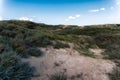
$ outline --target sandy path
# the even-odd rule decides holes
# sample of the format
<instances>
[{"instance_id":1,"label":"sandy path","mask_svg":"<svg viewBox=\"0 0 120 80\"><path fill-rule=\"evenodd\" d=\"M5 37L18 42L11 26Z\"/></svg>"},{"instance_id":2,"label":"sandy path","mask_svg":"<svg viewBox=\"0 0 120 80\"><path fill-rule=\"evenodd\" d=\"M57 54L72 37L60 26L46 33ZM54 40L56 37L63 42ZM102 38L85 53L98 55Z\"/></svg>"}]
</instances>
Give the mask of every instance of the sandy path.
<instances>
[{"instance_id":1,"label":"sandy path","mask_svg":"<svg viewBox=\"0 0 120 80\"><path fill-rule=\"evenodd\" d=\"M113 67L115 67L115 64L112 62L107 60L97 59L87 57L83 56L80 56L78 52L74 50L68 49L57 49L59 50L51 48L50 48L46 50L45 48L41 49L45 52L45 55L42 57L37 58L33 57L29 58L30 59L25 59L25 61L29 61L31 65L35 67L36 69L35 78L34 76L33 80L49 80L48 78L48 74L50 77L50 75L55 73L58 72L64 72L68 75L69 79L67 80L109 80L108 76L106 74L111 72Z\"/></svg>"}]
</instances>

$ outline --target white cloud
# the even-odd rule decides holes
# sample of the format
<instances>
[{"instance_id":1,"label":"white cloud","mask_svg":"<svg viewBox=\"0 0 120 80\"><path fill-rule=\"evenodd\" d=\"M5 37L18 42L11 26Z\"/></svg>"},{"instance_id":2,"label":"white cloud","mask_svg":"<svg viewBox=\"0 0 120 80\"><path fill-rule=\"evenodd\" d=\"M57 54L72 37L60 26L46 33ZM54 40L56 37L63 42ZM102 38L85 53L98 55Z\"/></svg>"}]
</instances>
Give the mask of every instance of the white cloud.
<instances>
[{"instance_id":1,"label":"white cloud","mask_svg":"<svg viewBox=\"0 0 120 80\"><path fill-rule=\"evenodd\" d=\"M101 9L97 9L89 10L89 12L93 13L103 11L107 10L104 8L99 8Z\"/></svg>"},{"instance_id":2,"label":"white cloud","mask_svg":"<svg viewBox=\"0 0 120 80\"><path fill-rule=\"evenodd\" d=\"M89 12L99 12L99 10L97 9L93 9L95 10L89 10Z\"/></svg>"},{"instance_id":3,"label":"white cloud","mask_svg":"<svg viewBox=\"0 0 120 80\"><path fill-rule=\"evenodd\" d=\"M64 20L66 21L78 19L81 15L79 14L77 14L73 16L68 16L68 18Z\"/></svg>"},{"instance_id":4,"label":"white cloud","mask_svg":"<svg viewBox=\"0 0 120 80\"><path fill-rule=\"evenodd\" d=\"M101 11L105 11L105 8L100 8Z\"/></svg>"},{"instance_id":5,"label":"white cloud","mask_svg":"<svg viewBox=\"0 0 120 80\"><path fill-rule=\"evenodd\" d=\"M78 18L82 15L76 14L78 15L75 15L76 18Z\"/></svg>"},{"instance_id":6,"label":"white cloud","mask_svg":"<svg viewBox=\"0 0 120 80\"><path fill-rule=\"evenodd\" d=\"M71 16L69 16L68 19L75 19L77 17Z\"/></svg>"},{"instance_id":7,"label":"white cloud","mask_svg":"<svg viewBox=\"0 0 120 80\"><path fill-rule=\"evenodd\" d=\"M18 19L20 20L29 21L33 21L33 19L31 18L26 17L22 17Z\"/></svg>"}]
</instances>

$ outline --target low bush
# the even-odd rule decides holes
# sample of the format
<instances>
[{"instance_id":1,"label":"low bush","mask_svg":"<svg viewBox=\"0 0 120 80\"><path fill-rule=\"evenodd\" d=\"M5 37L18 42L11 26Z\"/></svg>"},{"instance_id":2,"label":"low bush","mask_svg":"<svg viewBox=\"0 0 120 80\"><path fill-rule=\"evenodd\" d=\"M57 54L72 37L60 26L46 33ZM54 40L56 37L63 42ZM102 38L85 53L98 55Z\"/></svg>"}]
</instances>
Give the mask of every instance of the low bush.
<instances>
[{"instance_id":1,"label":"low bush","mask_svg":"<svg viewBox=\"0 0 120 80\"><path fill-rule=\"evenodd\" d=\"M94 53L87 49L84 49L82 50L86 53L82 54L90 57L95 58L95 57Z\"/></svg>"},{"instance_id":2,"label":"low bush","mask_svg":"<svg viewBox=\"0 0 120 80\"><path fill-rule=\"evenodd\" d=\"M31 78L33 74L33 69L31 66L30 68L28 63L26 63L22 62L19 57L19 55L18 57L14 51L10 51L8 52L3 52L3 54L0 54L0 80L31 80Z\"/></svg>"},{"instance_id":3,"label":"low bush","mask_svg":"<svg viewBox=\"0 0 120 80\"><path fill-rule=\"evenodd\" d=\"M89 56L90 57L95 58L95 56L93 52L92 52L88 49L82 46L75 46L74 49L78 51L80 54L81 55Z\"/></svg>"},{"instance_id":4,"label":"low bush","mask_svg":"<svg viewBox=\"0 0 120 80\"><path fill-rule=\"evenodd\" d=\"M43 54L43 53L40 49L33 47L29 48L25 51L25 55L26 54L30 56L35 56L36 57L44 55Z\"/></svg>"},{"instance_id":5,"label":"low bush","mask_svg":"<svg viewBox=\"0 0 120 80\"><path fill-rule=\"evenodd\" d=\"M116 68L115 68L112 73L109 74L110 80L120 80L120 67Z\"/></svg>"},{"instance_id":6,"label":"low bush","mask_svg":"<svg viewBox=\"0 0 120 80\"><path fill-rule=\"evenodd\" d=\"M4 51L5 49L5 45L4 44L0 44L0 53Z\"/></svg>"},{"instance_id":7,"label":"low bush","mask_svg":"<svg viewBox=\"0 0 120 80\"><path fill-rule=\"evenodd\" d=\"M54 45L53 44L54 48L58 49L63 48L70 48L69 44L58 41L56 41Z\"/></svg>"},{"instance_id":8,"label":"low bush","mask_svg":"<svg viewBox=\"0 0 120 80\"><path fill-rule=\"evenodd\" d=\"M101 48L102 48L106 49L104 53L102 54L106 56L103 58L107 59L105 58L110 59L120 59L120 35L107 35L105 34L103 35L96 36L95 41L96 39L96 44Z\"/></svg>"},{"instance_id":9,"label":"low bush","mask_svg":"<svg viewBox=\"0 0 120 80\"><path fill-rule=\"evenodd\" d=\"M0 32L1 35L4 36L11 37L15 37L16 36L16 32L14 31L6 30L4 30Z\"/></svg>"},{"instance_id":10,"label":"low bush","mask_svg":"<svg viewBox=\"0 0 120 80\"><path fill-rule=\"evenodd\" d=\"M61 73L56 73L50 76L50 80L67 80L67 75L64 73L63 73L59 72Z\"/></svg>"},{"instance_id":11,"label":"low bush","mask_svg":"<svg viewBox=\"0 0 120 80\"><path fill-rule=\"evenodd\" d=\"M108 59L120 59L120 45L118 44L113 44L109 45L106 49L106 50L103 54L107 55L108 57Z\"/></svg>"},{"instance_id":12,"label":"low bush","mask_svg":"<svg viewBox=\"0 0 120 80\"><path fill-rule=\"evenodd\" d=\"M29 37L26 38L25 41L27 45L32 46L45 47L51 44L51 42L48 38L43 35L39 34L39 36L35 36Z\"/></svg>"},{"instance_id":13,"label":"low bush","mask_svg":"<svg viewBox=\"0 0 120 80\"><path fill-rule=\"evenodd\" d=\"M23 57L24 56L28 56L25 54L24 53L27 47L23 39L14 39L10 42L12 43L12 47L19 55Z\"/></svg>"}]
</instances>

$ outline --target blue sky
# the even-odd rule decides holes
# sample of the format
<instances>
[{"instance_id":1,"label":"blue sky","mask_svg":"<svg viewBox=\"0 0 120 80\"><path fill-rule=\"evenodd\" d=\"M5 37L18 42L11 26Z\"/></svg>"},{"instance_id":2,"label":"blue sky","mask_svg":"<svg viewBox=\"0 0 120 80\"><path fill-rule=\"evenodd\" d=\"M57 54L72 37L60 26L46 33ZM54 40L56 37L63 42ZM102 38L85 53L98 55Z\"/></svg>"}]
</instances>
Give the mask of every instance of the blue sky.
<instances>
[{"instance_id":1,"label":"blue sky","mask_svg":"<svg viewBox=\"0 0 120 80\"><path fill-rule=\"evenodd\" d=\"M15 19L24 20L29 20L31 21L44 23L49 24L60 24L77 25L87 25L98 24L115 23L119 23L120 17L119 15L120 11L120 0L0 0L0 19L3 20Z\"/></svg>"}]
</instances>

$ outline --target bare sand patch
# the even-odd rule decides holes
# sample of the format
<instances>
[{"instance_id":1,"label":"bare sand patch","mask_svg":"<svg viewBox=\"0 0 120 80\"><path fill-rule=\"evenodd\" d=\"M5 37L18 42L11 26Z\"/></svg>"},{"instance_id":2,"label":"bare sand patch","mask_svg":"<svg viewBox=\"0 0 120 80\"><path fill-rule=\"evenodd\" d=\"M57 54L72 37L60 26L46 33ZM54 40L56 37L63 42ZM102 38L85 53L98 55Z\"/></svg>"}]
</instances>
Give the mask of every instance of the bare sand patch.
<instances>
[{"instance_id":1,"label":"bare sand patch","mask_svg":"<svg viewBox=\"0 0 120 80\"><path fill-rule=\"evenodd\" d=\"M108 78L107 73L110 73L113 69L114 66L115 68L115 63L112 62L112 61L100 59L97 59L84 56L81 56L77 51L69 49L55 49L51 48L45 49L47 48L42 48L42 51L46 52L44 53L46 54L42 57L38 57L40 58L33 57L26 59L23 60L26 61L30 62L30 64L36 68L36 71L32 80L49 80L48 76L49 76L55 73L60 72L64 72L68 75L69 79L67 80L109 80L109 76Z\"/></svg>"}]
</instances>

